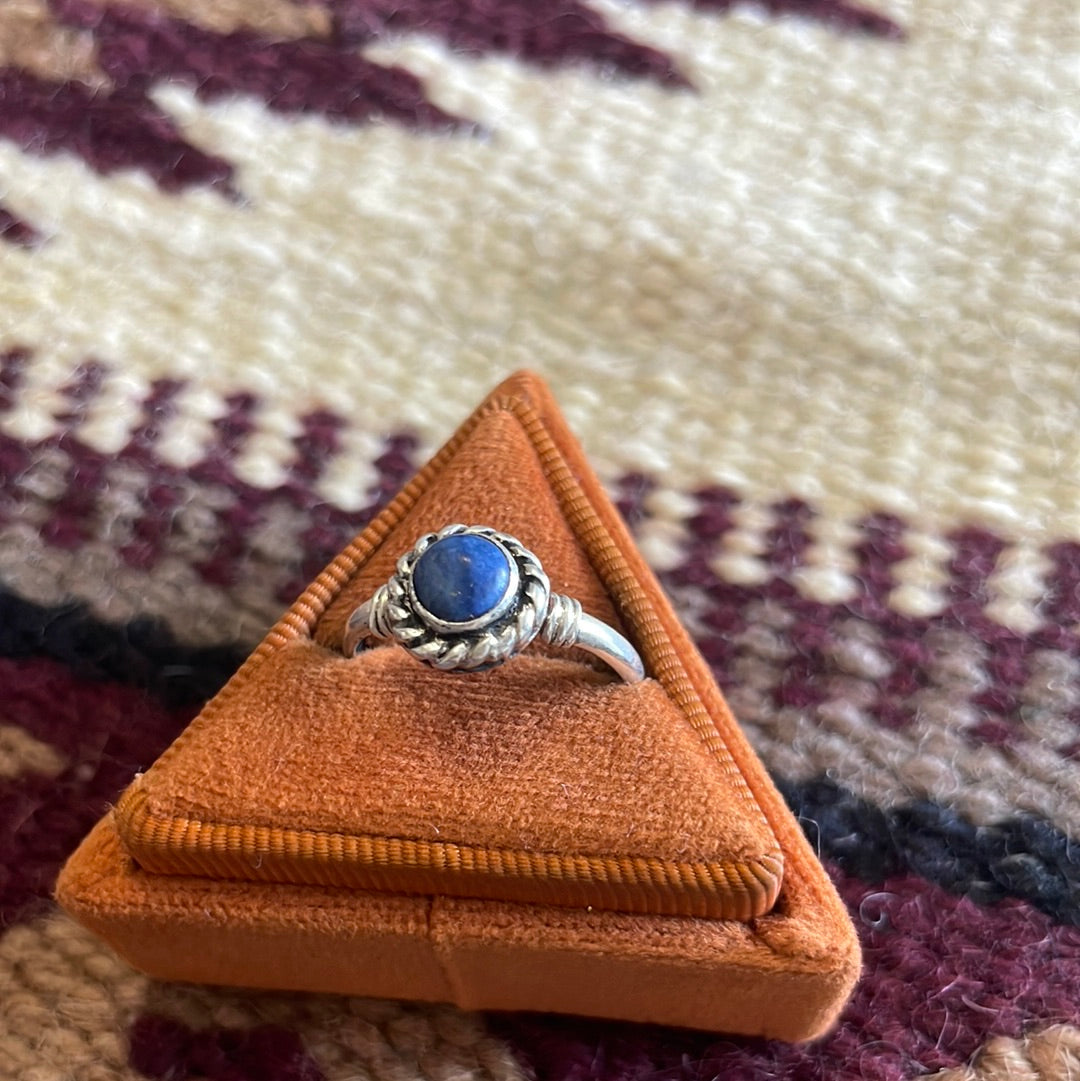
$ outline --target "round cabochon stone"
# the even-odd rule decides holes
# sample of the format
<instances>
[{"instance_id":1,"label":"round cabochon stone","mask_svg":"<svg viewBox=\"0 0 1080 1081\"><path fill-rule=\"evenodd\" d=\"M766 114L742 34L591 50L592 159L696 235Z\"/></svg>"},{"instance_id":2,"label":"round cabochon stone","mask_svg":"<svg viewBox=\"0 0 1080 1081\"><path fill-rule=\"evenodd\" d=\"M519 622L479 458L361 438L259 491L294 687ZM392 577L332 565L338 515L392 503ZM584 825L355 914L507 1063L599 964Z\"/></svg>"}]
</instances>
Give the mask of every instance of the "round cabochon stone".
<instances>
[{"instance_id":1,"label":"round cabochon stone","mask_svg":"<svg viewBox=\"0 0 1080 1081\"><path fill-rule=\"evenodd\" d=\"M412 583L416 598L425 609L438 619L450 623L464 623L479 618L496 607L505 594L511 580L511 568L508 556L497 544L483 537L461 533L434 542L420 557L413 568Z\"/></svg>"}]
</instances>

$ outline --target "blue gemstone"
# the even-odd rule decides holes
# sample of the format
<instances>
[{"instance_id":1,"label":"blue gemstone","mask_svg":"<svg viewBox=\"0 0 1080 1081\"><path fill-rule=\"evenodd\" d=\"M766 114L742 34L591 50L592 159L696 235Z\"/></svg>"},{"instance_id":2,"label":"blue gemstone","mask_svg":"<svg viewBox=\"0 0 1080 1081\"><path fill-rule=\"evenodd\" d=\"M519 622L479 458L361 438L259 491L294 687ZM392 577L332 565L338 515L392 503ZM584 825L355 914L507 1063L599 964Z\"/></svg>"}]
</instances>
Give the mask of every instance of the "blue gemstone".
<instances>
[{"instance_id":1,"label":"blue gemstone","mask_svg":"<svg viewBox=\"0 0 1080 1081\"><path fill-rule=\"evenodd\" d=\"M420 556L413 569L412 582L416 597L422 606L435 617L449 623L463 623L479 618L496 607L505 594L511 580L511 567L507 554L491 540L475 535L461 534L447 537L435 542Z\"/></svg>"}]
</instances>

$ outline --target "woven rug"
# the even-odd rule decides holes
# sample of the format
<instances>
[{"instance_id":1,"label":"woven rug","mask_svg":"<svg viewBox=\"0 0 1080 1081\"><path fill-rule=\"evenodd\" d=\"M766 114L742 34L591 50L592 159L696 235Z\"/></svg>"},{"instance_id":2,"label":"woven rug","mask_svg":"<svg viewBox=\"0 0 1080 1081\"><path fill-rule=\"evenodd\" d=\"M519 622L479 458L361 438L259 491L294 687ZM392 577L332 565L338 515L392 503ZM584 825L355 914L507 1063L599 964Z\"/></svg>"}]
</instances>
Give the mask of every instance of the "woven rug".
<instances>
[{"instance_id":1,"label":"woven rug","mask_svg":"<svg viewBox=\"0 0 1080 1081\"><path fill-rule=\"evenodd\" d=\"M1080 1070L1080 328L1080 19L1073 0L768 0L756 6L717 0L5 0L0 18L0 1078L24 1081L410 1081L688 1081L756 1079L1075 1078ZM504 375L526 365L543 373L849 906L865 947L865 976L834 1034L809 1047L543 1015L468 1015L446 1007L164 985L137 974L57 911L49 896L60 863L138 769L146 768L223 682L283 608Z\"/></svg>"}]
</instances>

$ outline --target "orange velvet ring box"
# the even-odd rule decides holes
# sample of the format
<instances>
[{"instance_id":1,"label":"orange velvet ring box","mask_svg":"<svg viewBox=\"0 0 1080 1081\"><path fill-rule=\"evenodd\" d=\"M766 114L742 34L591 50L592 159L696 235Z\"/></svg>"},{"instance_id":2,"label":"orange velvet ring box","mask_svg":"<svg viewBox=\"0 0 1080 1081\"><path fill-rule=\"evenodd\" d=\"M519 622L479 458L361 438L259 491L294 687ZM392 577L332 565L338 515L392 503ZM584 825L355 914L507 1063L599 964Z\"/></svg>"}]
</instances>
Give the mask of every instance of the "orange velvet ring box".
<instances>
[{"instance_id":1,"label":"orange velvet ring box","mask_svg":"<svg viewBox=\"0 0 1080 1081\"><path fill-rule=\"evenodd\" d=\"M502 383L390 504L306 590L214 700L146 773L137 777L65 866L56 891L61 905L137 967L160 979L451 1002L466 1008L574 1013L800 1040L825 1031L847 998L860 966L854 931L832 886L737 726L714 682L539 379L524 373ZM647 679L627 685L588 653L534 644L500 667L483 673L439 673L389 644L347 659L340 646L348 614L384 582L419 536L453 522L488 525L516 537L540 557L554 590L578 598L587 612L623 631L643 657Z\"/></svg>"}]
</instances>

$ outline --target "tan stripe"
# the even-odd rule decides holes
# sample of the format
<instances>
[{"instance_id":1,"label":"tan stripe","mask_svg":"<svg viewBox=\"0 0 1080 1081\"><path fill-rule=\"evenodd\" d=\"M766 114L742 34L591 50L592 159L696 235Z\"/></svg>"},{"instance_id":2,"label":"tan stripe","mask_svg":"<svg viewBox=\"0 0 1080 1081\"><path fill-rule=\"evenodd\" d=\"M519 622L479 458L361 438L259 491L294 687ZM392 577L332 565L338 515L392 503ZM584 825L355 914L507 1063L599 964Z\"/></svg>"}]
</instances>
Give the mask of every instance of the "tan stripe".
<instances>
[{"instance_id":1,"label":"tan stripe","mask_svg":"<svg viewBox=\"0 0 1080 1081\"><path fill-rule=\"evenodd\" d=\"M243 1029L266 1025L280 1026L298 1033L306 1049L329 1081L351 1081L358 1077L384 1079L423 1076L453 1077L466 1081L523 1081L524 1074L508 1047L487 1032L480 1017L451 1007L325 995L263 993L177 984L153 983L148 991L146 1008L149 1013L173 1018L196 1030L217 1027Z\"/></svg>"},{"instance_id":2,"label":"tan stripe","mask_svg":"<svg viewBox=\"0 0 1080 1081\"><path fill-rule=\"evenodd\" d=\"M1050 649L1034 651L1028 659L1029 679L1020 692L1025 727L1031 739L1054 746L1067 746L1075 743L1080 733L1072 718L1080 701L1080 662L1063 651Z\"/></svg>"},{"instance_id":3,"label":"tan stripe","mask_svg":"<svg viewBox=\"0 0 1080 1081\"><path fill-rule=\"evenodd\" d=\"M924 1076L923 1081L1000 1081L1074 1081L1080 1074L1080 1028L1063 1024L1055 1025L1021 1039L995 1037L987 1042L970 1064Z\"/></svg>"},{"instance_id":4,"label":"tan stripe","mask_svg":"<svg viewBox=\"0 0 1080 1081\"><path fill-rule=\"evenodd\" d=\"M49 606L75 601L85 604L95 617L120 625L140 615L163 620L181 643L192 646L229 645L254 646L286 606L273 596L286 580L289 568L254 558L242 568L240 579L227 589L205 582L194 568L200 552L190 552L190 538L178 538L148 572L127 565L116 552L116 542L107 537L90 541L74 552L51 547L42 541L30 520L7 527L0 539L0 581L28 601Z\"/></svg>"},{"instance_id":5,"label":"tan stripe","mask_svg":"<svg viewBox=\"0 0 1080 1081\"><path fill-rule=\"evenodd\" d=\"M103 86L109 81L97 64L94 41L90 32L60 25L56 22L45 0L7 0L0 7L0 65L22 68L51 81L79 80L90 85Z\"/></svg>"},{"instance_id":6,"label":"tan stripe","mask_svg":"<svg viewBox=\"0 0 1080 1081\"><path fill-rule=\"evenodd\" d=\"M128 1068L127 1030L142 1006L148 980L127 967L111 950L65 916L56 915L36 922L7 928L0 940L0 988L4 988L0 1019L0 1073L10 1078L94 1078L103 1081L136 1081L143 1076Z\"/></svg>"},{"instance_id":7,"label":"tan stripe","mask_svg":"<svg viewBox=\"0 0 1080 1081\"><path fill-rule=\"evenodd\" d=\"M0 723L0 779L13 779L28 772L52 777L58 775L67 765L66 759L51 746L32 737L20 726Z\"/></svg>"},{"instance_id":8,"label":"tan stripe","mask_svg":"<svg viewBox=\"0 0 1080 1081\"><path fill-rule=\"evenodd\" d=\"M287 0L128 0L128 5L181 19L217 33L226 34L246 29L271 38L287 40L309 37L325 37L330 33L331 21L327 9L310 4L295 4Z\"/></svg>"},{"instance_id":9,"label":"tan stripe","mask_svg":"<svg viewBox=\"0 0 1080 1081\"><path fill-rule=\"evenodd\" d=\"M1080 763L1063 758L1055 749L1075 731L1061 714L1060 705L1080 692L1077 666L1055 651L1040 653L1033 679L1025 693L1046 703L1027 707L1036 731L1055 737L1054 745L1030 737L1008 750L974 741L967 732L984 718L970 699L986 685L986 649L975 637L958 630L933 629L927 638L935 661L929 668L930 682L909 700L915 716L899 731L883 726L874 718L882 679L893 662L881 646L879 629L854 619L840 625L829 649L834 672L822 682L828 697L815 708L778 707L773 696L793 650L785 630L792 616L780 606L768 602L748 608L748 628L737 637L728 698L756 750L774 773L794 782L827 775L865 799L886 807L926 797L951 807L977 825L989 824L1025 812L1040 815L1071 835L1080 832L1080 808L1071 794L1080 787ZM1042 674L1064 683L1052 692L1036 685Z\"/></svg>"}]
</instances>

